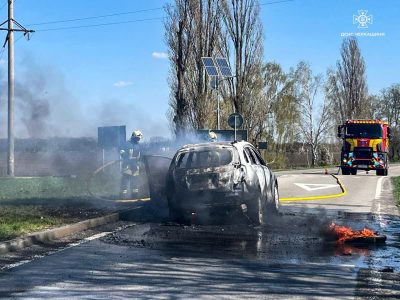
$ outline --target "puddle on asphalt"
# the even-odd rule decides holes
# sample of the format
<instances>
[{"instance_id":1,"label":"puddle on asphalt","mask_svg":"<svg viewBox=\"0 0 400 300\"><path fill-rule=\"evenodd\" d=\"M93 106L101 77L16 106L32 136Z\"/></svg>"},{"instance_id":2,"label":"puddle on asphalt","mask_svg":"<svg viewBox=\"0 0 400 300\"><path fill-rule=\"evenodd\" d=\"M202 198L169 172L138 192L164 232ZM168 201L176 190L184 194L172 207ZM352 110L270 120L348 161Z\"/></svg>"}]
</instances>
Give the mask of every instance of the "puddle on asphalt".
<instances>
[{"instance_id":1,"label":"puddle on asphalt","mask_svg":"<svg viewBox=\"0 0 400 300\"><path fill-rule=\"evenodd\" d=\"M341 225L350 226L355 229L366 227L387 235L386 245L378 246L361 247L349 245L340 245L330 238L324 229L332 220L320 213L312 215L290 213L281 217L276 223L257 228L246 224L234 225L214 225L210 226L202 225L185 226L173 224L140 224L102 238L103 242L127 246L131 248L148 248L168 256L189 256L234 259L238 258L257 259L272 263L300 263L349 264L364 267L379 269L390 267L395 271L400 271L400 219L384 217L383 222L387 225L383 228L379 227L379 223L373 215L347 214L340 214L335 221Z\"/></svg>"},{"instance_id":2,"label":"puddle on asphalt","mask_svg":"<svg viewBox=\"0 0 400 300\"><path fill-rule=\"evenodd\" d=\"M371 269L381 271L400 272L400 218L396 217L383 215L378 219L377 217L376 223L376 229L380 231L380 233L386 235L387 237L386 243L382 247L378 247L370 251L370 255L366 256L360 265L361 267L365 267ZM379 226L377 225L382 224Z\"/></svg>"}]
</instances>

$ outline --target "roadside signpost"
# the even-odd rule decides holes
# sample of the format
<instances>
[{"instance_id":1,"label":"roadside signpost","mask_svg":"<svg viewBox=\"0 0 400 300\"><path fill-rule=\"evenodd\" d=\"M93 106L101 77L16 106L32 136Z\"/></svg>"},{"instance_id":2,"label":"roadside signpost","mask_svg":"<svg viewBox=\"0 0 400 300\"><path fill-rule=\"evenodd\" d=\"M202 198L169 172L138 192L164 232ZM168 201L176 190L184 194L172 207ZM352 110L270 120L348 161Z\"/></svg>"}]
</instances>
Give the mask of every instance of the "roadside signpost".
<instances>
[{"instance_id":1,"label":"roadside signpost","mask_svg":"<svg viewBox=\"0 0 400 300\"><path fill-rule=\"evenodd\" d=\"M242 115L238 113L232 113L228 118L228 125L232 128L233 128L235 133L234 136L235 141L237 138L237 134L236 136L237 130L237 128L240 128L243 124L244 120Z\"/></svg>"}]
</instances>

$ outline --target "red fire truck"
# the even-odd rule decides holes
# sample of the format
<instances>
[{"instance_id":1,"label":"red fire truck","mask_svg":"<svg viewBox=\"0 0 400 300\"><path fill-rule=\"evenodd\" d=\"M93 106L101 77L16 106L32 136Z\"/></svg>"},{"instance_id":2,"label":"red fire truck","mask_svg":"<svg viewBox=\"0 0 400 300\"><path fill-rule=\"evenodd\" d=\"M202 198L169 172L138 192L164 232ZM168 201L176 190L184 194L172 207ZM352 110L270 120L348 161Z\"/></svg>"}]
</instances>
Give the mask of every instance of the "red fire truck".
<instances>
[{"instance_id":1,"label":"red fire truck","mask_svg":"<svg viewBox=\"0 0 400 300\"><path fill-rule=\"evenodd\" d=\"M340 165L343 175L356 175L358 170L376 170L376 175L381 176L386 176L388 173L388 156L390 133L390 129L386 121L378 120L348 120L342 125L338 126L338 137L344 140L341 153L341 165Z\"/></svg>"}]
</instances>

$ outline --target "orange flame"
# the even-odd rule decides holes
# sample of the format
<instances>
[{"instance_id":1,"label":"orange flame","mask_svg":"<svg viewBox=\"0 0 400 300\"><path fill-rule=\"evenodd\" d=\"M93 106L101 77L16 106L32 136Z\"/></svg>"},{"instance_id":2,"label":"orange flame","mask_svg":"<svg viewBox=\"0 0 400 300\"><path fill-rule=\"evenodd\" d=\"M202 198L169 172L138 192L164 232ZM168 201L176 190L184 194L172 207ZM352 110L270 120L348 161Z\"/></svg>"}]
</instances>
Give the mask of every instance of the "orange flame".
<instances>
[{"instance_id":1,"label":"orange flame","mask_svg":"<svg viewBox=\"0 0 400 300\"><path fill-rule=\"evenodd\" d=\"M337 225L333 222L329 227L335 234L337 238L338 243L339 243L343 244L345 241L361 237L378 237L373 231L367 228L365 228L361 230L354 230L349 227L341 226Z\"/></svg>"}]
</instances>

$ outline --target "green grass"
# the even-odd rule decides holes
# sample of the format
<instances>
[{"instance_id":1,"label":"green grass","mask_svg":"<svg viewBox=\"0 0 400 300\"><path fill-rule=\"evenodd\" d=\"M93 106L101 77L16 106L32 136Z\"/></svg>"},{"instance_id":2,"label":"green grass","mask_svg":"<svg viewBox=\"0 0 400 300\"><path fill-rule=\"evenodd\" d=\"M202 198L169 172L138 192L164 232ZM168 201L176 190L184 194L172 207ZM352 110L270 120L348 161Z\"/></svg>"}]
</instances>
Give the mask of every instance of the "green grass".
<instances>
[{"instance_id":1,"label":"green grass","mask_svg":"<svg viewBox=\"0 0 400 300\"><path fill-rule=\"evenodd\" d=\"M396 201L396 205L400 207L400 176L398 177L393 177L392 180L394 191L394 196Z\"/></svg>"},{"instance_id":2,"label":"green grass","mask_svg":"<svg viewBox=\"0 0 400 300\"><path fill-rule=\"evenodd\" d=\"M0 178L0 203L6 200L16 200L38 198L45 199L58 198L56 199L75 198L81 198L85 199L91 196L87 188L87 179L80 177L35 177L31 178ZM103 176L97 176L91 181L90 188L92 192L106 196L117 192L117 180Z\"/></svg>"},{"instance_id":3,"label":"green grass","mask_svg":"<svg viewBox=\"0 0 400 300\"><path fill-rule=\"evenodd\" d=\"M32 205L15 206L13 205L0 205L0 240L6 240L44 229L67 223L67 220L58 216L58 217L48 215L44 209L38 206Z\"/></svg>"},{"instance_id":4,"label":"green grass","mask_svg":"<svg viewBox=\"0 0 400 300\"><path fill-rule=\"evenodd\" d=\"M45 229L93 217L115 209L114 204L108 201L102 201L94 197L88 192L87 185L87 179L80 177L33 177L31 178L0 178L0 241L2 241ZM100 174L93 179L90 185L90 189L96 196L107 197L118 194L119 184L120 178Z\"/></svg>"}]
</instances>

